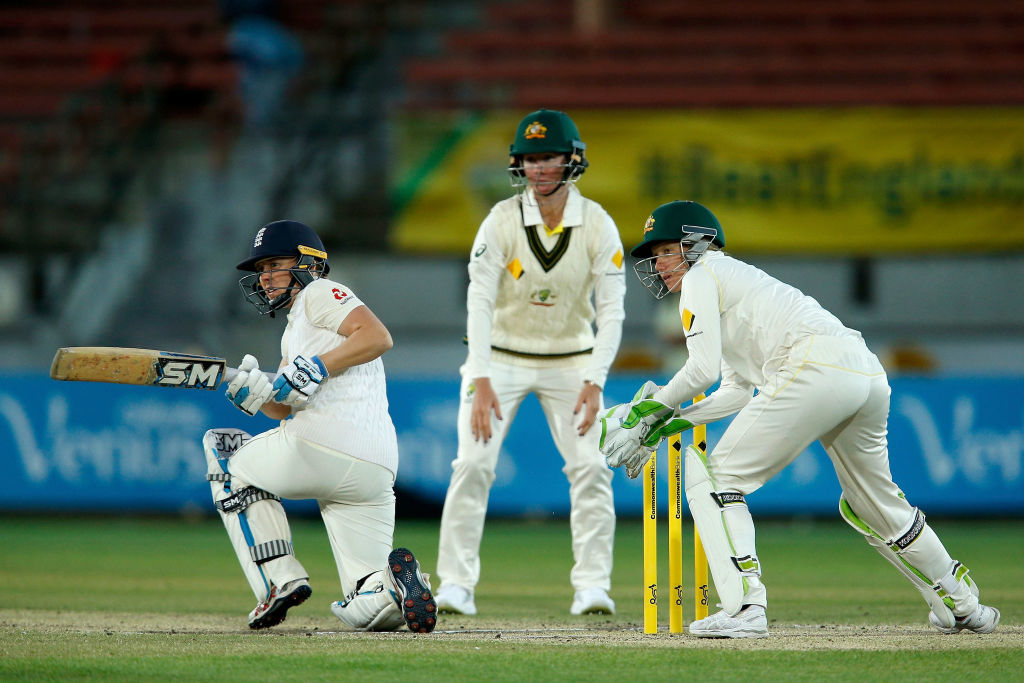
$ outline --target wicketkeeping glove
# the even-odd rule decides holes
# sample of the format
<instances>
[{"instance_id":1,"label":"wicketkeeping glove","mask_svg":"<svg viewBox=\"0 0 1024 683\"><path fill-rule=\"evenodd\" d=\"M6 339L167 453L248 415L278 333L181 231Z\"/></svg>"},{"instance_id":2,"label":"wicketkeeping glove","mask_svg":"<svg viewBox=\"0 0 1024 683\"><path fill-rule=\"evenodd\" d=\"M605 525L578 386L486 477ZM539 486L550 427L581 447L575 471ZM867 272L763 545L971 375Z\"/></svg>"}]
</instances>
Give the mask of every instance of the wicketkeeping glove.
<instances>
[{"instance_id":1,"label":"wicketkeeping glove","mask_svg":"<svg viewBox=\"0 0 1024 683\"><path fill-rule=\"evenodd\" d=\"M319 357L315 355L309 360L297 355L289 365L282 369L273 384L273 401L293 406L298 406L306 403L319 388L321 384L329 375L328 371Z\"/></svg>"},{"instance_id":2,"label":"wicketkeeping glove","mask_svg":"<svg viewBox=\"0 0 1024 683\"><path fill-rule=\"evenodd\" d=\"M270 398L274 389L264 373L259 370L257 358L247 354L238 368L239 372L231 381L225 391L226 397L238 408L250 416L255 415Z\"/></svg>"},{"instance_id":3,"label":"wicketkeeping glove","mask_svg":"<svg viewBox=\"0 0 1024 683\"><path fill-rule=\"evenodd\" d=\"M599 441L599 448L606 457L607 464L612 467L626 466L629 478L636 478L630 473L640 467L649 459L651 451L643 447L640 442L638 430L631 430L624 428L623 424L635 404L652 396L658 388L654 382L648 380L636 393L631 402L617 405L610 409L601 419L601 433Z\"/></svg>"},{"instance_id":4,"label":"wicketkeeping glove","mask_svg":"<svg viewBox=\"0 0 1024 683\"><path fill-rule=\"evenodd\" d=\"M638 391L631 402L613 407L601 420L602 430L599 445L601 451L606 457L607 464L612 467L625 466L629 478L636 478L641 472L643 466L665 438L691 428L692 424L677 415L676 409L652 398L658 386L648 380Z\"/></svg>"}]
</instances>

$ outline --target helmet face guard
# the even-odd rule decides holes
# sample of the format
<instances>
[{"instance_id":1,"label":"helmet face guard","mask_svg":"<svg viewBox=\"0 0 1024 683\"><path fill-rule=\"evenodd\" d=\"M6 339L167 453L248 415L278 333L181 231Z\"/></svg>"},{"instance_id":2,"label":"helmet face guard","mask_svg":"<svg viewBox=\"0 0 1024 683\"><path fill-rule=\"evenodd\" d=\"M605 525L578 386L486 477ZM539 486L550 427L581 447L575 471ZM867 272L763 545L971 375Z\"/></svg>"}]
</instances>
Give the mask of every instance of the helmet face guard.
<instances>
[{"instance_id":1,"label":"helmet face guard","mask_svg":"<svg viewBox=\"0 0 1024 683\"><path fill-rule=\"evenodd\" d=\"M634 271L644 286L659 300L670 292L656 268L658 258L652 255L653 246L677 241L680 246L681 267L685 264L687 269L701 257L712 244L720 249L725 247L725 237L721 224L711 211L698 202L677 200L657 207L645 221L642 241L630 250L630 255L641 260L634 267Z\"/></svg>"},{"instance_id":2,"label":"helmet face guard","mask_svg":"<svg viewBox=\"0 0 1024 683\"><path fill-rule=\"evenodd\" d=\"M251 272L239 279L239 285L246 300L258 309L260 314L274 316L274 312L288 306L297 292L315 280L327 274L330 269L322 242L316 233L307 225L294 221L282 220L267 224L256 233L248 258L237 265L237 269ZM261 272L257 264L272 258L297 258L296 263L287 269L293 278L286 290L273 299L268 297L260 281Z\"/></svg>"},{"instance_id":3,"label":"helmet face guard","mask_svg":"<svg viewBox=\"0 0 1024 683\"><path fill-rule=\"evenodd\" d=\"M712 228L685 225L681 227L683 235L679 242L679 251L664 253L658 256L651 256L638 261L634 266L634 271L641 283L657 299L663 299L670 291L664 280L664 276L682 269L686 271L705 253L717 236L717 231ZM660 272L656 269L659 258L678 254L682 259L679 265L670 271Z\"/></svg>"},{"instance_id":4,"label":"helmet face guard","mask_svg":"<svg viewBox=\"0 0 1024 683\"><path fill-rule=\"evenodd\" d=\"M287 307L299 291L322 275L326 266L326 253L321 251L300 245L299 250L303 252L296 264L286 269L265 271L271 273L286 271L291 272L292 282L284 291L273 299L269 298L260 281L263 272L252 272L239 279L239 285L246 300L256 308L260 315L270 315L274 317L275 311ZM308 251L317 253L304 253Z\"/></svg>"},{"instance_id":5,"label":"helmet face guard","mask_svg":"<svg viewBox=\"0 0 1024 683\"><path fill-rule=\"evenodd\" d=\"M560 165L563 170L559 188L567 183L576 181L585 172L588 162L579 155L569 155L569 161ZM529 185L523 165L522 156L510 158L510 165L507 169L512 187L522 190ZM582 159L582 163L578 160Z\"/></svg>"},{"instance_id":6,"label":"helmet face guard","mask_svg":"<svg viewBox=\"0 0 1024 683\"><path fill-rule=\"evenodd\" d=\"M589 164L585 156L586 145L581 141L578 129L570 117L563 112L543 109L531 113L522 119L518 126L514 140L510 147L510 158L508 172L512 186L519 189L524 188L529 184L523 166L523 157L528 154L565 154L567 161L562 166L562 178L559 188L569 182L575 182L586 170Z\"/></svg>"}]
</instances>

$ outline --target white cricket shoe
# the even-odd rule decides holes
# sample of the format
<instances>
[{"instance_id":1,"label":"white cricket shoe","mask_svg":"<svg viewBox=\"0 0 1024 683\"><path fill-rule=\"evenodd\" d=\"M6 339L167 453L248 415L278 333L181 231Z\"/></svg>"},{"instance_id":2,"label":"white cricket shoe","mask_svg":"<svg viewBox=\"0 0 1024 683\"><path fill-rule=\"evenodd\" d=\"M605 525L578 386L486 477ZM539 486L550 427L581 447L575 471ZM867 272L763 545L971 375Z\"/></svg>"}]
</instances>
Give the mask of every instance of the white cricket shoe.
<instances>
[{"instance_id":1,"label":"white cricket shoe","mask_svg":"<svg viewBox=\"0 0 1024 683\"><path fill-rule=\"evenodd\" d=\"M358 581L355 588L342 600L331 603L330 610L346 626L359 631L392 631L407 623L400 607L398 589L383 569L363 577Z\"/></svg>"},{"instance_id":2,"label":"white cricket shoe","mask_svg":"<svg viewBox=\"0 0 1024 683\"><path fill-rule=\"evenodd\" d=\"M747 605L734 617L730 616L723 610L697 621L692 622L689 627L689 634L700 637L737 638L761 638L769 636L765 608L758 605Z\"/></svg>"},{"instance_id":3,"label":"white cricket shoe","mask_svg":"<svg viewBox=\"0 0 1024 683\"><path fill-rule=\"evenodd\" d=\"M439 613L450 613L468 615L477 615L477 610L474 600L474 595L472 590L457 584L447 584L442 586L435 595L436 606Z\"/></svg>"},{"instance_id":4,"label":"white cricket shoe","mask_svg":"<svg viewBox=\"0 0 1024 683\"><path fill-rule=\"evenodd\" d=\"M932 626L944 633L951 634L966 630L981 634L993 633L999 623L1001 615L998 609L979 604L973 613L964 617L955 617L955 626L947 628L943 625L933 612L929 612L929 620Z\"/></svg>"},{"instance_id":5,"label":"white cricket shoe","mask_svg":"<svg viewBox=\"0 0 1024 683\"><path fill-rule=\"evenodd\" d=\"M258 604L254 610L249 614L249 627L255 630L272 627L284 621L289 609L303 603L313 593L307 578L292 580L280 587L272 586L268 600Z\"/></svg>"},{"instance_id":6,"label":"white cricket shoe","mask_svg":"<svg viewBox=\"0 0 1024 683\"><path fill-rule=\"evenodd\" d=\"M578 591L576 591L570 610L571 615L600 614L615 614L615 603L604 589L598 588L591 588Z\"/></svg>"}]
</instances>

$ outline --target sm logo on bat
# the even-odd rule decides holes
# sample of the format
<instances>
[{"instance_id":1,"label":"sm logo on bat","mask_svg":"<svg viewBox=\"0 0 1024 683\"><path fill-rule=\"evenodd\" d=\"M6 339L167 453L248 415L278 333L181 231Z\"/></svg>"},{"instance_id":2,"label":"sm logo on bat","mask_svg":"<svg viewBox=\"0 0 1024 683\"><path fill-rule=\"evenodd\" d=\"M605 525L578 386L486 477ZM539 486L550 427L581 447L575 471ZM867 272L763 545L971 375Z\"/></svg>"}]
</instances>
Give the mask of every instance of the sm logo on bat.
<instances>
[{"instance_id":1,"label":"sm logo on bat","mask_svg":"<svg viewBox=\"0 0 1024 683\"><path fill-rule=\"evenodd\" d=\"M223 375L225 367L225 361L206 362L179 360L162 358L157 361L157 376L156 385L161 386L203 389L213 390L217 387Z\"/></svg>"}]
</instances>

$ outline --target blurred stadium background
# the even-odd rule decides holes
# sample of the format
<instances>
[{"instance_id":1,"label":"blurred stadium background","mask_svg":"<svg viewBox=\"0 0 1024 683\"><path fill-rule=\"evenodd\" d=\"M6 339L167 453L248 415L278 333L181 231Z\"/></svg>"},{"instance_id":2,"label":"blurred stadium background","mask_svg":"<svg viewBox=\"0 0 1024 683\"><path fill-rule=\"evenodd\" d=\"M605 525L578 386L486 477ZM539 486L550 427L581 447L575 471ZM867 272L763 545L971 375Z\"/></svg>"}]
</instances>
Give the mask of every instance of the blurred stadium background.
<instances>
[{"instance_id":1,"label":"blurred stadium background","mask_svg":"<svg viewBox=\"0 0 1024 683\"><path fill-rule=\"evenodd\" d=\"M397 346L384 357L402 452L400 513L434 514L443 497L455 445L458 368L464 356L465 261L475 231L492 202L511 193L504 171L511 132L523 113L542 107L566 110L579 124L592 165L580 189L609 209L629 247L653 206L679 197L705 201L722 219L731 251L796 285L862 332L888 366L894 391L891 438L895 479L925 511L956 515L1024 515L1024 5L1016 0L673 1L267 0L8 0L0 8L0 454L8 474L0 485L0 510L211 512L199 439L211 425L263 430L271 423L246 420L216 394L195 396L145 388L60 384L47 379L48 364L59 345L131 346L203 352L237 362L245 352L275 364L282 321L259 320L238 293L235 267L259 225L284 217L311 223L325 239L336 278L353 287L392 331ZM557 457L536 403L526 405L509 438L491 503L494 513L513 515L565 514L568 501ZM671 305L658 307L630 275L624 338L606 400L625 400L641 375L668 378L685 357ZM833 514L839 493L824 453L812 449L750 501L763 514ZM639 488L615 475L620 513L639 511Z\"/></svg>"}]
</instances>

